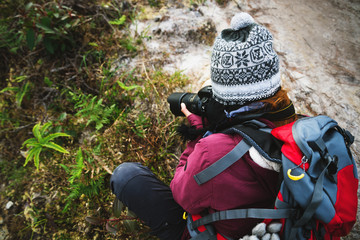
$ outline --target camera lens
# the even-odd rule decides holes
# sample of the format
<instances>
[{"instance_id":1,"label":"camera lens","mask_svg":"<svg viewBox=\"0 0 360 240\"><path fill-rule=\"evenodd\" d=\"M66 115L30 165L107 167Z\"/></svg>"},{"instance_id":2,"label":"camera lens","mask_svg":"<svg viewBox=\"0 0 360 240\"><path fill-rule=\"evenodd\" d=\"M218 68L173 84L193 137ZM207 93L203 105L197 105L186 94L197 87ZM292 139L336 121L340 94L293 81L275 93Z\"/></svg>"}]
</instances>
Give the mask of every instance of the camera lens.
<instances>
[{"instance_id":1,"label":"camera lens","mask_svg":"<svg viewBox=\"0 0 360 240\"><path fill-rule=\"evenodd\" d=\"M201 105L202 103L198 95L198 94L191 93L187 93L183 98L181 102L185 103L186 106L189 111L195 114L201 115Z\"/></svg>"},{"instance_id":2,"label":"camera lens","mask_svg":"<svg viewBox=\"0 0 360 240\"><path fill-rule=\"evenodd\" d=\"M176 116L183 116L183 114L181 111L181 103L185 103L185 104L189 111L193 113L198 114L200 113L201 102L200 99L198 95L193 93L183 93L175 92L177 93L172 93L168 98L167 100L170 105L170 109L172 113Z\"/></svg>"},{"instance_id":3,"label":"camera lens","mask_svg":"<svg viewBox=\"0 0 360 240\"><path fill-rule=\"evenodd\" d=\"M182 98L189 93L181 93L175 92L177 93L172 93L167 99L167 101L170 105L170 109L172 113L176 116L180 116L183 115L181 111L181 106L180 106Z\"/></svg>"}]
</instances>

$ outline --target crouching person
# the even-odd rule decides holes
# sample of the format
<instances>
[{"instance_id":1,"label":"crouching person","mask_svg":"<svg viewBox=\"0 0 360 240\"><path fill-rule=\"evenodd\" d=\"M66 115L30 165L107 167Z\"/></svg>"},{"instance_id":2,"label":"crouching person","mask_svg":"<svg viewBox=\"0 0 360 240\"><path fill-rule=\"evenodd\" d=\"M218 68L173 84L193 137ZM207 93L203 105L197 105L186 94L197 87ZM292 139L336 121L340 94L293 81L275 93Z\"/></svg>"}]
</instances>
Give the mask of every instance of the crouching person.
<instances>
[{"instance_id":1,"label":"crouching person","mask_svg":"<svg viewBox=\"0 0 360 240\"><path fill-rule=\"evenodd\" d=\"M231 22L231 28L223 30L215 40L211 62L211 95L207 102L206 111L200 116L189 111L186 104L181 104L181 112L186 116L190 126L182 127L180 133L188 140L187 147L181 156L173 179L169 187L157 179L153 173L139 163L123 163L115 170L111 179L111 187L114 194L122 202L152 229L152 233L162 239L237 239L250 234L252 229L264 219L253 218L218 221L202 229L191 227L191 221L207 214L230 209L265 208L273 208L278 190L280 164L267 160L253 147L249 146L235 162L217 174L203 172L234 149L243 138L239 134L226 132L226 130L237 124L247 121L262 125L269 129L284 125L297 119L294 108L285 91L281 89L278 57L272 47L272 36L266 28L255 23L252 17L244 12L234 16ZM199 173L206 179L202 183ZM190 217L186 219L185 211Z\"/></svg>"}]
</instances>

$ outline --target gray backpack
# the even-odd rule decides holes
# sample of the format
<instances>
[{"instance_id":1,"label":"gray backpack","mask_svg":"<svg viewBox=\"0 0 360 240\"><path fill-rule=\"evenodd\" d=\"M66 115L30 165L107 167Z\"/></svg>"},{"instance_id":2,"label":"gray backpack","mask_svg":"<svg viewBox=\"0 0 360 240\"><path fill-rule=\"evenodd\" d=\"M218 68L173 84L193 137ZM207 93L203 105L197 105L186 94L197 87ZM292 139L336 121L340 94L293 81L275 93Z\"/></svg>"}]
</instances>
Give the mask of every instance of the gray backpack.
<instances>
[{"instance_id":1,"label":"gray backpack","mask_svg":"<svg viewBox=\"0 0 360 240\"><path fill-rule=\"evenodd\" d=\"M343 129L332 119L326 116L318 116L316 117L306 117L284 126L273 129L269 129L261 122L254 120L227 129L224 133L239 134L244 138L233 150L203 171L194 176L196 182L200 185L210 180L239 160L252 146L256 148L262 156L271 161L282 163L282 174L283 178L274 209L231 209L210 214L188 223L190 232L194 232L201 226L208 226L215 221L244 218L259 218L268 223L275 220L284 223L280 238L291 240L297 239L301 240L308 239L339 239L350 232L356 220L358 197L357 199L358 179L356 164L349 149L355 138L347 131ZM192 239L219 239L219 235L210 230L210 234L199 233L194 235ZM223 235L221 239L229 239Z\"/></svg>"}]
</instances>

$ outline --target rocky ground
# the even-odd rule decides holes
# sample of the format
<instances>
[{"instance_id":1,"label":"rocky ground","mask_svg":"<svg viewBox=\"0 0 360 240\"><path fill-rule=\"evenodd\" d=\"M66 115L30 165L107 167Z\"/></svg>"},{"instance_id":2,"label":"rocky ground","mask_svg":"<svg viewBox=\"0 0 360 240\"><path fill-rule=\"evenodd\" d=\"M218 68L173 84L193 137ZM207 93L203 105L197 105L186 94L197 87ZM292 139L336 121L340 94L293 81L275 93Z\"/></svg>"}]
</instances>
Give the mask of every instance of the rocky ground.
<instances>
[{"instance_id":1,"label":"rocky ground","mask_svg":"<svg viewBox=\"0 0 360 240\"><path fill-rule=\"evenodd\" d=\"M179 70L191 77L192 83L187 90L195 92L210 79L209 65L211 54L211 45L214 38L221 30L228 27L232 16L236 13L242 11L250 13L258 23L265 25L274 35L274 46L281 59L282 85L287 89L299 113L311 115L325 114L335 119L343 127L351 131L356 140L352 147L357 163L360 158L360 55L360 2L355 0L333 0L325 1L303 0L292 1L288 0L259 0L255 1L239 0L228 2L225 6L220 6L213 1L208 1L192 5L174 1L159 11L155 11L149 8L145 10L143 19L138 21L133 30L138 34L142 34L151 37L146 43L147 49L151 56L151 61L147 62L148 66L155 68L161 67L170 72ZM350 235L343 239L360 239L360 228L357 224ZM135 65L145 60L140 56L134 61ZM166 64L158 65L165 55L167 59Z\"/></svg>"}]
</instances>

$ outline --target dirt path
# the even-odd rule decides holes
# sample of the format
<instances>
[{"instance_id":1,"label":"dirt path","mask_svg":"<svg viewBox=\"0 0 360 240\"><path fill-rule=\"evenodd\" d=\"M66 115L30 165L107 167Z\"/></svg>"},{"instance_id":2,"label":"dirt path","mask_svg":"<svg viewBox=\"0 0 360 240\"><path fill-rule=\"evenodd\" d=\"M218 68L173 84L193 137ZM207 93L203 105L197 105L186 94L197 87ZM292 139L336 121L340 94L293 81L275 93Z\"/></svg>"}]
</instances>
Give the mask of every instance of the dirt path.
<instances>
[{"instance_id":1,"label":"dirt path","mask_svg":"<svg viewBox=\"0 0 360 240\"><path fill-rule=\"evenodd\" d=\"M329 1L299 0L295 1L277 0L275 1L263 1L257 6L251 6L252 10L256 10L255 17L259 22L268 24L277 42L276 48L282 58L284 78L283 84L289 91L290 96L297 106L298 111L313 115L318 114L326 114L338 121L340 125L351 131L356 140L353 146L357 163L360 159L360 23L360 1ZM358 210L358 221L350 235L342 239L360 239L359 214Z\"/></svg>"}]
</instances>

